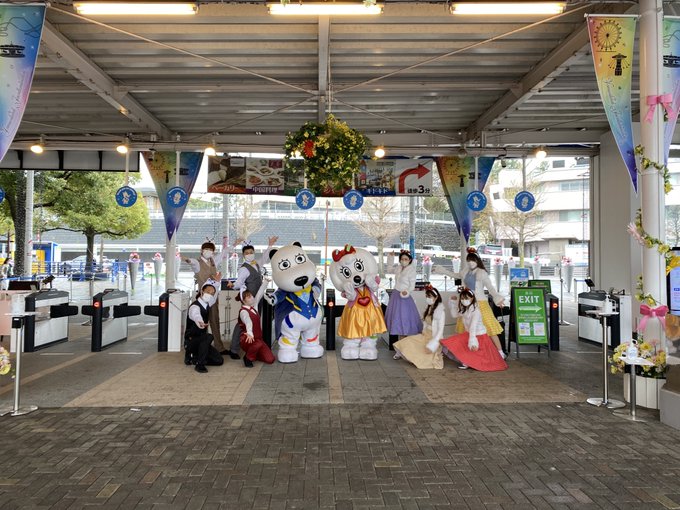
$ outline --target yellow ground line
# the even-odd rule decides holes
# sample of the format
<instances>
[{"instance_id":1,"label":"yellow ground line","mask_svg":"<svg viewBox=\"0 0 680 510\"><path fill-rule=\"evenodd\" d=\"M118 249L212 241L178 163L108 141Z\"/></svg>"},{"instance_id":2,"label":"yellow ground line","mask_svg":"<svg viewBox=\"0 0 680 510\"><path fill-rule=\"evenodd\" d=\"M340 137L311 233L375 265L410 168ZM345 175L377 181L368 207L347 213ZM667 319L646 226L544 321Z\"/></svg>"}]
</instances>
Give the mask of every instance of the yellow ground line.
<instances>
[{"instance_id":1,"label":"yellow ground line","mask_svg":"<svg viewBox=\"0 0 680 510\"><path fill-rule=\"evenodd\" d=\"M24 384L32 382L57 371L70 366L88 358L95 354L105 354L102 352L98 353L90 352L46 369L27 377L21 377L21 383ZM0 389L0 395L7 393L13 390L13 384L10 384ZM127 341L136 340L144 334L144 331L132 336L129 336ZM79 337L72 340L81 340L87 337Z\"/></svg>"},{"instance_id":2,"label":"yellow ground line","mask_svg":"<svg viewBox=\"0 0 680 510\"><path fill-rule=\"evenodd\" d=\"M341 381L337 359L336 352L328 351L326 355L328 375L329 401L332 404L340 404L344 403L344 400Z\"/></svg>"},{"instance_id":3,"label":"yellow ground line","mask_svg":"<svg viewBox=\"0 0 680 510\"><path fill-rule=\"evenodd\" d=\"M230 405L243 405L245 399L261 370L263 363L257 363L254 367L249 369L232 395Z\"/></svg>"},{"instance_id":4,"label":"yellow ground line","mask_svg":"<svg viewBox=\"0 0 680 510\"><path fill-rule=\"evenodd\" d=\"M24 384L32 382L45 376L70 366L91 357L94 353L90 352L51 367L27 377L21 377L21 383ZM10 392L13 388L13 384L6 386L0 390L0 395Z\"/></svg>"}]
</instances>

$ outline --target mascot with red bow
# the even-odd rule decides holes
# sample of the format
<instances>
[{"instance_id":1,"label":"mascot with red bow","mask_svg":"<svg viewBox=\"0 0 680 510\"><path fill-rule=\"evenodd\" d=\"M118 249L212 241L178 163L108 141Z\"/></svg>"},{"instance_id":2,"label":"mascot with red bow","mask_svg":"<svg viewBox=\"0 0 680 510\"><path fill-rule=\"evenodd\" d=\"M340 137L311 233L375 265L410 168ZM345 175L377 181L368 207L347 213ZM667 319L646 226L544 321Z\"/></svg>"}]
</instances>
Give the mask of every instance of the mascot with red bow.
<instances>
[{"instance_id":1,"label":"mascot with red bow","mask_svg":"<svg viewBox=\"0 0 680 510\"><path fill-rule=\"evenodd\" d=\"M378 267L374 256L367 250L346 245L342 250L334 250L332 255L333 261L330 266L330 276L334 285L348 301L342 314L338 328L338 335L344 338L341 354L342 359L354 359L373 360L377 359L378 353L376 345L378 334L385 332L386 327L380 304L376 294L378 290L380 281L378 274Z\"/></svg>"}]
</instances>

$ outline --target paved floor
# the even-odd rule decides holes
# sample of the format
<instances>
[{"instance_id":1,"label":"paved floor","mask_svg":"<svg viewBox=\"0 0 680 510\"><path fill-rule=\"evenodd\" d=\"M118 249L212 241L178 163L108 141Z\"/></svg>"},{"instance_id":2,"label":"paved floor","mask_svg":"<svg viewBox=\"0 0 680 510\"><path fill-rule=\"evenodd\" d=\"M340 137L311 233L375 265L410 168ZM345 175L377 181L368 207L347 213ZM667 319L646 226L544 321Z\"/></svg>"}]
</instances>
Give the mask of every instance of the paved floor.
<instances>
[{"instance_id":1,"label":"paved floor","mask_svg":"<svg viewBox=\"0 0 680 510\"><path fill-rule=\"evenodd\" d=\"M72 321L71 341L23 356L22 402L40 405L39 410L24 417L0 417L0 508L274 508L491 508L495 509L564 508L680 508L680 432L661 425L655 413L644 413L649 423L633 423L584 403L584 397L601 394L600 349L576 339L576 326L562 327L561 350L550 355L526 349L520 360L511 358L508 371L493 374L457 370L451 361L440 371L422 371L394 359L382 343L378 362L344 361L333 351L320 359L246 369L240 361L229 360L202 376L183 364L179 353L156 353L155 324L143 316L131 327L129 340L97 354L89 352L88 331L79 316ZM11 403L11 380L0 377L0 405ZM567 297L564 318L575 323L575 305ZM622 377L611 377L612 395L621 398Z\"/></svg>"}]
</instances>

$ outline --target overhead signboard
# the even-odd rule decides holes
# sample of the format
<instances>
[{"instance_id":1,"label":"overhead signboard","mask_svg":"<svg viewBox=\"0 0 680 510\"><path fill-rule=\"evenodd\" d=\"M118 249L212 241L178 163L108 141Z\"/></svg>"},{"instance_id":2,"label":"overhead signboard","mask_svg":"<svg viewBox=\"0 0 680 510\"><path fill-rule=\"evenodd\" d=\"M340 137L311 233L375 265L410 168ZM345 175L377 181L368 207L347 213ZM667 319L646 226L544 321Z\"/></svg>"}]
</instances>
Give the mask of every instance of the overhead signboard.
<instances>
[{"instance_id":1,"label":"overhead signboard","mask_svg":"<svg viewBox=\"0 0 680 510\"><path fill-rule=\"evenodd\" d=\"M208 192L230 194L255 194L296 196L299 191L304 188L304 173L302 167L303 161L299 160L299 169L284 169L283 159L275 159L232 157L216 157L209 157L208 170ZM357 175L356 188L363 196L430 196L432 192L432 174L433 160L396 159L394 160L363 160ZM319 196L342 196L352 188L336 189Z\"/></svg>"},{"instance_id":2,"label":"overhead signboard","mask_svg":"<svg viewBox=\"0 0 680 510\"><path fill-rule=\"evenodd\" d=\"M10 150L0 164L0 170L33 170L56 171L102 171L121 172L125 171L125 156L113 151L64 151L46 150L41 154L36 154L30 151ZM129 160L130 172L139 172L139 152L131 152Z\"/></svg>"}]
</instances>

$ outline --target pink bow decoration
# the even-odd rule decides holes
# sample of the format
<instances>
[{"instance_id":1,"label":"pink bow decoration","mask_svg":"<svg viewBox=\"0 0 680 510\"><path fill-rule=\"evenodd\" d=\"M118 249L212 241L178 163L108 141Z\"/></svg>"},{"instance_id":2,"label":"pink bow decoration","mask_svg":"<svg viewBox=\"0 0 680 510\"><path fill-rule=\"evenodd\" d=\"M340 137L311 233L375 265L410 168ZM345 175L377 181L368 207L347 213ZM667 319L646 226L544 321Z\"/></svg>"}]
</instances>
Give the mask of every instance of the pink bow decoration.
<instances>
[{"instance_id":1,"label":"pink bow decoration","mask_svg":"<svg viewBox=\"0 0 680 510\"><path fill-rule=\"evenodd\" d=\"M665 317L669 310L667 306L663 305L653 308L647 305L643 304L640 307L640 312L643 316L638 326L638 332L643 332L647 325L647 323L650 318L654 318L658 319L664 329L666 324Z\"/></svg>"},{"instance_id":2,"label":"pink bow decoration","mask_svg":"<svg viewBox=\"0 0 680 510\"><path fill-rule=\"evenodd\" d=\"M655 110L657 105L661 104L667 113L669 117L672 117L674 112L673 110L672 103L673 101L672 94L668 93L669 94L655 95L651 95L647 96L646 103L649 107L645 119L646 122L651 123L653 119Z\"/></svg>"}]
</instances>

